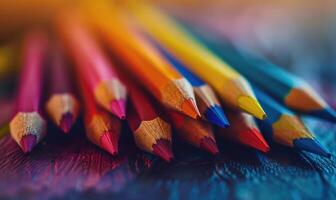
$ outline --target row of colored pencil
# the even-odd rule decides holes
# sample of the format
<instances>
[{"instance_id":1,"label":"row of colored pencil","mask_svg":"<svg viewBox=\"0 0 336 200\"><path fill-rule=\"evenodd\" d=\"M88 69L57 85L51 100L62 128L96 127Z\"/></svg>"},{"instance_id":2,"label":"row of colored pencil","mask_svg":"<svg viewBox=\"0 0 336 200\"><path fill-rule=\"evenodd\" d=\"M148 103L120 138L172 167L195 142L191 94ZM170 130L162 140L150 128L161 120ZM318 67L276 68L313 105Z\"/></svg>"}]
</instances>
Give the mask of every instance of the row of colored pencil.
<instances>
[{"instance_id":1,"label":"row of colored pencil","mask_svg":"<svg viewBox=\"0 0 336 200\"><path fill-rule=\"evenodd\" d=\"M245 54L223 39L212 40L206 37L206 32L200 32L186 24L179 23L173 18L151 5L132 3L121 7L103 2L86 4L77 10L60 12L55 20L53 37L49 36L44 30L35 28L24 34L22 44L20 76L17 91L15 111L9 125L12 138L16 141L24 152L30 152L37 143L41 141L47 131L47 118L65 133L69 132L81 113L83 113L86 135L90 141L113 155L118 155L122 119L127 122L133 134L136 145L142 150L156 155L167 161L173 160L172 142L174 129L178 138L189 144L213 154L219 154L215 135L266 152L270 150L269 144L275 143L329 157L331 153L322 146L293 111L332 121L336 121L336 114L318 94L301 79L263 59Z\"/></svg>"}]
</instances>

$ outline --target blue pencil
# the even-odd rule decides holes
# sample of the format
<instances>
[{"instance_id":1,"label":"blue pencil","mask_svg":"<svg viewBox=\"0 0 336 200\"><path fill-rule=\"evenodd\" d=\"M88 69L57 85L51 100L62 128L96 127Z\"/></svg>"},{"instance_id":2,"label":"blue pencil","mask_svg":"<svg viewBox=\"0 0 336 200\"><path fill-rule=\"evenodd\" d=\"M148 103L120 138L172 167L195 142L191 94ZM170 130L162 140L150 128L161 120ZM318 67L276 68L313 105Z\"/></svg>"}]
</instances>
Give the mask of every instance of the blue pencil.
<instances>
[{"instance_id":1,"label":"blue pencil","mask_svg":"<svg viewBox=\"0 0 336 200\"><path fill-rule=\"evenodd\" d=\"M152 41L159 50L164 57L169 61L174 68L178 71L189 81L192 86L195 93L197 105L201 113L203 118L211 123L221 127L229 127L229 122L217 98L215 93L210 86L189 70L177 59L166 50L159 45L154 41Z\"/></svg>"},{"instance_id":2,"label":"blue pencil","mask_svg":"<svg viewBox=\"0 0 336 200\"><path fill-rule=\"evenodd\" d=\"M258 125L261 131L265 135L266 140L281 144L286 146L295 148L299 150L302 150L321 155L326 157L330 157L331 153L320 144L309 131L295 114L277 102L265 93L255 87L253 87L256 96L267 114L268 118L262 121L261 120L257 120Z\"/></svg>"},{"instance_id":3,"label":"blue pencil","mask_svg":"<svg viewBox=\"0 0 336 200\"><path fill-rule=\"evenodd\" d=\"M309 84L302 79L263 58L257 57L237 49L237 48L224 38L219 38L205 31L197 30L189 25L185 24L185 26L209 48L215 53L232 66L249 80L264 90L281 103L291 109L300 113L331 121L336 122L336 113L309 85Z\"/></svg>"}]
</instances>

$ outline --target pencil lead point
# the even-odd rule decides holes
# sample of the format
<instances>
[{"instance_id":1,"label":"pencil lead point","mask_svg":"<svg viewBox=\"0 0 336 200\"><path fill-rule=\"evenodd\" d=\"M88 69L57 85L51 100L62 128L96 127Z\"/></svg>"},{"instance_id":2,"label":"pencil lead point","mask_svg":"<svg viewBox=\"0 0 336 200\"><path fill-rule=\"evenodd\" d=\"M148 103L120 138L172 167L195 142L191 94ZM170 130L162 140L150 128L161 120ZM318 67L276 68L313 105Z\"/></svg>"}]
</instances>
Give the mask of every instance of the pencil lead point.
<instances>
[{"instance_id":1,"label":"pencil lead point","mask_svg":"<svg viewBox=\"0 0 336 200\"><path fill-rule=\"evenodd\" d=\"M153 150L153 153L161 158L167 162L170 162L173 158L174 157L172 152L171 145L170 141L164 139L160 139L156 141L156 143L152 146Z\"/></svg>"},{"instance_id":2,"label":"pencil lead point","mask_svg":"<svg viewBox=\"0 0 336 200\"><path fill-rule=\"evenodd\" d=\"M267 117L266 113L264 111L257 100L254 98L250 96L240 96L238 99L238 106L243 110L248 113L249 113L259 119L262 120L266 119Z\"/></svg>"},{"instance_id":3,"label":"pencil lead point","mask_svg":"<svg viewBox=\"0 0 336 200\"><path fill-rule=\"evenodd\" d=\"M295 139L293 142L295 148L313 153L318 154L322 156L330 158L331 157L331 153L317 141L315 139L311 138L301 138L299 139Z\"/></svg>"},{"instance_id":4,"label":"pencil lead point","mask_svg":"<svg viewBox=\"0 0 336 200\"><path fill-rule=\"evenodd\" d=\"M115 100L111 101L110 106L111 112L116 115L119 119L125 119L126 117L126 104L124 99L118 99L120 100Z\"/></svg>"},{"instance_id":5,"label":"pencil lead point","mask_svg":"<svg viewBox=\"0 0 336 200\"><path fill-rule=\"evenodd\" d=\"M70 130L74 122L73 117L73 116L70 112L66 112L68 113L63 114L62 118L61 118L59 126L63 131L64 133L68 133Z\"/></svg>"},{"instance_id":6,"label":"pencil lead point","mask_svg":"<svg viewBox=\"0 0 336 200\"><path fill-rule=\"evenodd\" d=\"M262 135L259 130L258 130L254 128L250 129L241 133L241 142L248 146L252 147L261 151L265 153L269 151L270 149L269 145L267 143Z\"/></svg>"},{"instance_id":7,"label":"pencil lead point","mask_svg":"<svg viewBox=\"0 0 336 200\"><path fill-rule=\"evenodd\" d=\"M201 138L200 147L200 148L209 152L214 155L220 154L219 153L219 151L215 141L212 138L206 137L202 139Z\"/></svg>"},{"instance_id":8,"label":"pencil lead point","mask_svg":"<svg viewBox=\"0 0 336 200\"><path fill-rule=\"evenodd\" d=\"M22 149L24 153L28 153L32 151L33 148L36 144L36 136L32 134L28 134L22 137L20 142L21 146L21 150Z\"/></svg>"},{"instance_id":9,"label":"pencil lead point","mask_svg":"<svg viewBox=\"0 0 336 200\"><path fill-rule=\"evenodd\" d=\"M100 143L103 149L104 149L112 155L114 156L118 154L118 142L116 138L108 131L107 131L101 136L100 141Z\"/></svg>"},{"instance_id":10,"label":"pencil lead point","mask_svg":"<svg viewBox=\"0 0 336 200\"><path fill-rule=\"evenodd\" d=\"M188 99L184 101L182 105L182 112L187 115L195 119L197 119L197 118L201 117L201 115L195 102L195 101L191 99Z\"/></svg>"},{"instance_id":11,"label":"pencil lead point","mask_svg":"<svg viewBox=\"0 0 336 200\"><path fill-rule=\"evenodd\" d=\"M210 122L221 127L225 128L229 126L229 122L222 109L222 108L216 105L207 109L204 115L205 115L205 118Z\"/></svg>"}]
</instances>

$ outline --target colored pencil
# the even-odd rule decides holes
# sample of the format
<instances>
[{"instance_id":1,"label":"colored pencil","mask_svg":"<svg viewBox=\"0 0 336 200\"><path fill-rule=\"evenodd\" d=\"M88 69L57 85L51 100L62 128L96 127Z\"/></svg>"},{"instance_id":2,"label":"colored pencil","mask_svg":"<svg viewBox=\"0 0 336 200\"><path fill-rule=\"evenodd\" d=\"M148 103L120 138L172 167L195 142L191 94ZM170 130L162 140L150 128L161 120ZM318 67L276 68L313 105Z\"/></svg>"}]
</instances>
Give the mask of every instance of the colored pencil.
<instances>
[{"instance_id":1,"label":"colored pencil","mask_svg":"<svg viewBox=\"0 0 336 200\"><path fill-rule=\"evenodd\" d=\"M226 113L228 118L230 122L230 127L226 128L222 128L217 131L216 130L217 135L223 138L223 139L227 139L227 138L235 142L243 144L250 147L254 148L263 152L268 152L270 149L269 145L268 145L257 126L255 121L253 117L252 116L245 113L239 112L235 112L231 111Z\"/></svg>"},{"instance_id":2,"label":"colored pencil","mask_svg":"<svg viewBox=\"0 0 336 200\"><path fill-rule=\"evenodd\" d=\"M88 140L110 153L113 156L118 154L118 150L119 146L118 143L120 135L121 129L121 123L116 117L112 116L105 110L97 106L96 101L95 103L94 95L90 89L85 81L77 79L77 83L80 88L83 103L84 115L84 119L86 132L86 136Z\"/></svg>"},{"instance_id":3,"label":"colored pencil","mask_svg":"<svg viewBox=\"0 0 336 200\"><path fill-rule=\"evenodd\" d=\"M123 77L122 80L128 89L130 105L128 109L127 116L127 121L133 133L134 139L137 146L141 149L148 152L158 156L168 162L173 159L173 154L171 148L172 138L171 125L163 118L161 116L158 111L154 101L150 97L142 88L138 86L128 78Z\"/></svg>"},{"instance_id":4,"label":"colored pencil","mask_svg":"<svg viewBox=\"0 0 336 200\"><path fill-rule=\"evenodd\" d=\"M191 117L196 118L200 116L200 114L196 105L194 94L190 83L175 70L170 65L150 43L146 39L142 37L128 24L113 10L106 9L104 6L97 8L93 6L88 9L90 9L89 14L90 22L103 37L108 46L111 47L115 55L121 59L127 67L128 72L132 73L154 97L164 105L181 112Z\"/></svg>"},{"instance_id":5,"label":"colored pencil","mask_svg":"<svg viewBox=\"0 0 336 200\"><path fill-rule=\"evenodd\" d=\"M284 105L291 109L304 114L335 122L336 120L336 113L319 95L306 81L263 58L252 55L237 48L227 40L223 38L219 38L207 32L206 33L199 30L194 29L193 33L199 37L204 43L226 61L230 64L252 82L270 94Z\"/></svg>"},{"instance_id":6,"label":"colored pencil","mask_svg":"<svg viewBox=\"0 0 336 200\"><path fill-rule=\"evenodd\" d=\"M22 66L21 76L19 82L16 100L16 107L14 110L14 116L10 122L10 131L11 135L25 153L30 152L37 143L43 138L46 133L46 123L41 114L41 100L43 80L44 60L46 56L48 41L47 37L43 31L36 29L34 29L25 34L24 37L21 66Z\"/></svg>"},{"instance_id":7,"label":"colored pencil","mask_svg":"<svg viewBox=\"0 0 336 200\"><path fill-rule=\"evenodd\" d=\"M268 118L263 121L257 121L258 124L261 131L264 135L267 140L284 145L289 147L293 147L299 150L302 150L321 155L326 157L330 157L330 152L321 145L314 137L304 125L298 117L292 112L278 103L269 96L260 90L254 87L255 93L261 104L265 110L268 114Z\"/></svg>"},{"instance_id":8,"label":"colored pencil","mask_svg":"<svg viewBox=\"0 0 336 200\"><path fill-rule=\"evenodd\" d=\"M76 74L86 81L90 90L91 90L94 95L96 101L101 106L119 118L124 120L126 113L125 107L126 97L126 88L119 80L114 70L115 66L113 66L96 42L93 37L82 23L76 14L72 15L67 13L59 16L57 23L57 26L65 45L68 49L70 54L75 62Z\"/></svg>"},{"instance_id":9,"label":"colored pencil","mask_svg":"<svg viewBox=\"0 0 336 200\"><path fill-rule=\"evenodd\" d=\"M50 66L49 70L50 74L49 83L49 96L47 100L45 105L45 109L49 117L55 125L56 124L65 134L69 132L73 124L76 120L78 116L79 110L79 103L74 93L69 74L70 72L63 53L61 47L54 43L54 47L51 52L50 59Z\"/></svg>"},{"instance_id":10,"label":"colored pencil","mask_svg":"<svg viewBox=\"0 0 336 200\"><path fill-rule=\"evenodd\" d=\"M266 115L262 108L259 104L252 91L249 84L246 79L233 69L226 63L206 48L172 19L165 15L160 11L145 5L137 5L133 10L138 21L147 32L174 55L178 58L193 72L213 87L227 105L231 106L232 108L239 109L251 114L260 119L265 119Z\"/></svg>"},{"instance_id":11,"label":"colored pencil","mask_svg":"<svg viewBox=\"0 0 336 200\"><path fill-rule=\"evenodd\" d=\"M210 86L189 70L177 59L171 54L166 50L157 44L155 45L176 70L177 70L189 81L192 86L195 93L196 101L198 107L200 111L203 118L216 125L222 127L229 127L229 122L226 117L222 108L217 98L215 93Z\"/></svg>"},{"instance_id":12,"label":"colored pencil","mask_svg":"<svg viewBox=\"0 0 336 200\"><path fill-rule=\"evenodd\" d=\"M211 125L209 123L202 121L193 119L185 116L179 113L172 111L167 111L168 114L170 119L173 126L176 131L176 133L180 139L196 147L206 151L214 155L218 154L219 152L214 135L212 129Z\"/></svg>"}]
</instances>

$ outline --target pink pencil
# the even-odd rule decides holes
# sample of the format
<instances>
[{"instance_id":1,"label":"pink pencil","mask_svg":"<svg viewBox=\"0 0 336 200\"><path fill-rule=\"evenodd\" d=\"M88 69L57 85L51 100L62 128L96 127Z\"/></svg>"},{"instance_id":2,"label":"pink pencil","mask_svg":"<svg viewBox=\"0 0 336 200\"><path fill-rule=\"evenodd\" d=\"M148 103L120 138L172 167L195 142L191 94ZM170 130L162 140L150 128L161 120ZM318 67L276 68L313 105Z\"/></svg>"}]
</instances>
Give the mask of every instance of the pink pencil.
<instances>
[{"instance_id":1,"label":"pink pencil","mask_svg":"<svg viewBox=\"0 0 336 200\"><path fill-rule=\"evenodd\" d=\"M70 80L70 70L68 70L69 66L66 62L65 57L61 48L57 43L54 43L53 46L50 57L51 57L49 64L50 75L49 82L49 87L48 89L49 95L47 100L45 106L46 111L49 117L54 123L56 125L63 130L64 133L68 133L76 120L78 116L79 112L79 103L75 94L74 93L71 81Z\"/></svg>"},{"instance_id":2,"label":"pink pencil","mask_svg":"<svg viewBox=\"0 0 336 200\"><path fill-rule=\"evenodd\" d=\"M24 37L22 57L22 69L16 101L15 114L10 123L10 131L13 138L19 145L25 153L30 152L33 148L43 137L46 133L46 123L41 114L41 99L44 58L46 57L46 53L48 41L47 37L43 31L35 29L28 32Z\"/></svg>"},{"instance_id":3,"label":"pink pencil","mask_svg":"<svg viewBox=\"0 0 336 200\"><path fill-rule=\"evenodd\" d=\"M113 68L115 67L107 58L94 40L92 36L81 23L79 19L74 15L63 15L58 20L57 27L65 43L69 50L69 52L75 62L77 75L87 83L89 88L94 95L96 101L104 108L108 110L119 118L124 119L126 114L125 110L126 92L126 88L119 80Z\"/></svg>"}]
</instances>

